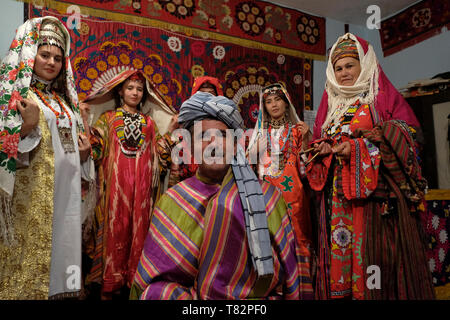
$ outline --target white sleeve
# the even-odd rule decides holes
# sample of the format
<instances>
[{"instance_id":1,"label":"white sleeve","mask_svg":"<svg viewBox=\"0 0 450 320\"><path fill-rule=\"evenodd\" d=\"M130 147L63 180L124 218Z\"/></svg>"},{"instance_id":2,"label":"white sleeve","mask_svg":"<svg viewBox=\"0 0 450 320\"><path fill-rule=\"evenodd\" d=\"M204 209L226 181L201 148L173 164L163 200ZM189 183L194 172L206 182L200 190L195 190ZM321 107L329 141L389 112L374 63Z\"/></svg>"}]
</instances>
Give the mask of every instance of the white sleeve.
<instances>
[{"instance_id":1,"label":"white sleeve","mask_svg":"<svg viewBox=\"0 0 450 320\"><path fill-rule=\"evenodd\" d=\"M18 146L18 152L21 153L26 153L32 151L40 142L42 135L41 131L38 125L25 137L20 139Z\"/></svg>"},{"instance_id":2,"label":"white sleeve","mask_svg":"<svg viewBox=\"0 0 450 320\"><path fill-rule=\"evenodd\" d=\"M39 126L37 126L25 137L20 139L18 146L17 162L16 163L17 168L29 167L29 152L38 146L41 140L42 136Z\"/></svg>"},{"instance_id":3,"label":"white sleeve","mask_svg":"<svg viewBox=\"0 0 450 320\"><path fill-rule=\"evenodd\" d=\"M91 181L95 180L95 171L94 162L91 156L89 156L87 160L81 163L81 176L83 180L87 181Z\"/></svg>"}]
</instances>

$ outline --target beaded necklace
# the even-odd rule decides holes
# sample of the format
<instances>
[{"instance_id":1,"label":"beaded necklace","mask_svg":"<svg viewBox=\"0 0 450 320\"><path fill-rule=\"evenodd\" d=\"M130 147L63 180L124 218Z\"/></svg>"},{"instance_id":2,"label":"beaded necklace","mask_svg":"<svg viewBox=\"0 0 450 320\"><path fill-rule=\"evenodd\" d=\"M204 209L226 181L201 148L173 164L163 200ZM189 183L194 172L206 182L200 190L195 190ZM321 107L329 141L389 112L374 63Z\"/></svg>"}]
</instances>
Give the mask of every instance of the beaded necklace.
<instances>
[{"instance_id":1,"label":"beaded necklace","mask_svg":"<svg viewBox=\"0 0 450 320\"><path fill-rule=\"evenodd\" d=\"M52 93L58 103L58 104L63 112L59 112L54 109L51 105L45 98L43 94L37 89L33 86L32 89L38 96L45 105L55 114L56 118L56 123L58 127L59 123L59 119L64 119L66 113L69 120L70 127L72 126L72 122L71 117L69 113L64 106L64 105L61 101L58 95L52 89Z\"/></svg>"},{"instance_id":2,"label":"beaded necklace","mask_svg":"<svg viewBox=\"0 0 450 320\"><path fill-rule=\"evenodd\" d=\"M280 159L277 173L276 171L275 173L272 168L270 175L276 178L277 174L281 174L284 169L286 162L289 158L292 151L291 141L290 137L292 128L289 122L287 122L280 137L284 140L282 140L282 148L278 151L278 155ZM272 127L273 126L269 125L267 133L268 147L268 151L270 157L272 153L272 146L271 135ZM271 167L274 165L271 163L267 166ZM286 149L286 152L283 151Z\"/></svg>"},{"instance_id":3,"label":"beaded necklace","mask_svg":"<svg viewBox=\"0 0 450 320\"><path fill-rule=\"evenodd\" d=\"M72 121L71 117L69 113L62 102L57 94L53 90L52 93L56 100L62 111L63 112L57 112L45 98L43 94L35 87L30 87L33 91L46 106L55 114L56 120L56 124L60 139L60 141L65 153L71 153L75 152L75 147L72 135ZM59 120L65 118L65 114L67 115L69 122L69 127L59 127Z\"/></svg>"},{"instance_id":4,"label":"beaded necklace","mask_svg":"<svg viewBox=\"0 0 450 320\"><path fill-rule=\"evenodd\" d=\"M285 143L288 141L291 131L291 127L288 123L285 127L281 136L283 136L283 145L280 151L281 152L283 151L288 143ZM270 149L272 149L271 134L272 129L280 129L278 128L272 128L272 126L269 126L267 133ZM286 130L287 128L287 134L285 134Z\"/></svg>"},{"instance_id":5,"label":"beaded necklace","mask_svg":"<svg viewBox=\"0 0 450 320\"><path fill-rule=\"evenodd\" d=\"M33 74L31 82L30 87L34 87L43 92L51 92L52 88L52 81L48 81L41 78L35 74Z\"/></svg>"},{"instance_id":6,"label":"beaded necklace","mask_svg":"<svg viewBox=\"0 0 450 320\"><path fill-rule=\"evenodd\" d=\"M324 130L327 136L332 138L336 140L336 141L340 141L343 134L349 134L349 127L352 120L356 112L360 108L360 103L358 99L357 101L348 107L346 111L341 117L338 122L332 121L330 123Z\"/></svg>"}]
</instances>

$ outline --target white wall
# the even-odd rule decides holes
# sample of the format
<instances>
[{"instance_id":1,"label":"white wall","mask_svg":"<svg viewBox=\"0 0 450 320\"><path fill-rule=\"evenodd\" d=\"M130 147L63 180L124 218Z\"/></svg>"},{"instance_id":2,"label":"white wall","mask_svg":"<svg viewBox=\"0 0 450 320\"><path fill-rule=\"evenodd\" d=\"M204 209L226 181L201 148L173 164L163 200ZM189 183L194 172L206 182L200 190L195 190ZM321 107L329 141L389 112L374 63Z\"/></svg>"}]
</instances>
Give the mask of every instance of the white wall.
<instances>
[{"instance_id":1,"label":"white wall","mask_svg":"<svg viewBox=\"0 0 450 320\"><path fill-rule=\"evenodd\" d=\"M5 56L15 35L16 29L23 23L24 15L24 3L13 0L2 0L1 3L0 34L0 61Z\"/></svg>"},{"instance_id":2,"label":"white wall","mask_svg":"<svg viewBox=\"0 0 450 320\"><path fill-rule=\"evenodd\" d=\"M384 57L382 52L380 39L378 31L374 32L370 31L369 36L369 40L374 48L376 54L385 73L396 88L405 86L408 82L413 80L430 78L440 73L446 72L450 72L450 31L445 29L442 33L400 51L390 56Z\"/></svg>"},{"instance_id":3,"label":"white wall","mask_svg":"<svg viewBox=\"0 0 450 320\"><path fill-rule=\"evenodd\" d=\"M389 79L393 84L397 88L405 86L410 81L421 79L430 78L440 73L450 71L450 31L447 30L440 34L398 52L385 58L382 49L378 30L370 30L364 26L353 25L349 25L349 32L353 33L368 41L374 48L376 54L381 66ZM318 108L322 94L324 89L326 65L326 61L314 61L313 80L313 103L314 109ZM344 27L345 23L327 18L326 23L326 49L330 49L339 36L344 34Z\"/></svg>"}]
</instances>

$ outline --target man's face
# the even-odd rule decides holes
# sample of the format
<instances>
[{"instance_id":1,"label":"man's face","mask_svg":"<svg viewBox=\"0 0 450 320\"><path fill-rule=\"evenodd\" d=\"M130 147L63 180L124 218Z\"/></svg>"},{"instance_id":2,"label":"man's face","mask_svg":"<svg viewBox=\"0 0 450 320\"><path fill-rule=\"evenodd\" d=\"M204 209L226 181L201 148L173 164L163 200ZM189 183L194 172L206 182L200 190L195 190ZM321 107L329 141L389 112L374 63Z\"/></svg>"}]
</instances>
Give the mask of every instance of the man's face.
<instances>
[{"instance_id":1,"label":"man's face","mask_svg":"<svg viewBox=\"0 0 450 320\"><path fill-rule=\"evenodd\" d=\"M207 81L208 82L203 83L199 90L199 91L203 92L207 92L213 94L215 96L217 96L216 89L214 85Z\"/></svg>"},{"instance_id":2,"label":"man's face","mask_svg":"<svg viewBox=\"0 0 450 320\"><path fill-rule=\"evenodd\" d=\"M202 144L200 149L199 146L194 146L194 152L200 152L201 148L201 163L199 165L199 170L201 175L212 180L220 182L223 178L228 170L230 163L227 163L227 152L234 152L234 150L227 150L226 139L226 130L229 129L223 122L217 120L205 119L195 125L200 126L201 130L194 130L194 135L193 140L194 144L198 143ZM211 163L211 157L215 158L214 163ZM208 134L214 132L215 130L216 134ZM196 155L199 159L200 156Z\"/></svg>"}]
</instances>

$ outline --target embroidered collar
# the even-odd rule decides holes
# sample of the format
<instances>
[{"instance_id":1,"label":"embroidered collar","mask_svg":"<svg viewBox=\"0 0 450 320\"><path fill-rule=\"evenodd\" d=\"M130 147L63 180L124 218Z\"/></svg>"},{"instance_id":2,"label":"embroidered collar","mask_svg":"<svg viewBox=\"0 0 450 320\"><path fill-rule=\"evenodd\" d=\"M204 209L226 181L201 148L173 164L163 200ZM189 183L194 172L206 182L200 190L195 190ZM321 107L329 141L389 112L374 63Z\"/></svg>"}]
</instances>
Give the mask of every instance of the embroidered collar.
<instances>
[{"instance_id":1,"label":"embroidered collar","mask_svg":"<svg viewBox=\"0 0 450 320\"><path fill-rule=\"evenodd\" d=\"M50 93L52 90L53 81L49 81L41 78L35 74L33 74L31 81L31 86L36 88L41 91L46 93Z\"/></svg>"}]
</instances>

